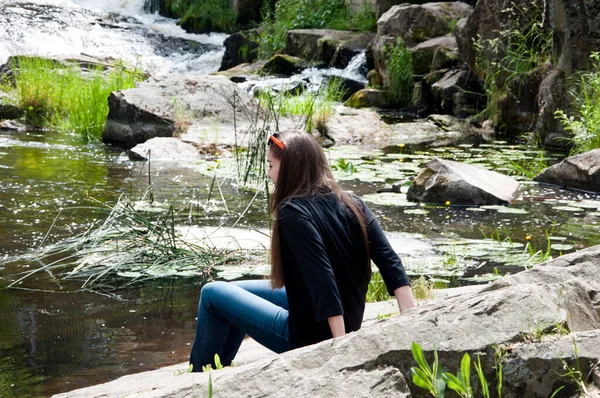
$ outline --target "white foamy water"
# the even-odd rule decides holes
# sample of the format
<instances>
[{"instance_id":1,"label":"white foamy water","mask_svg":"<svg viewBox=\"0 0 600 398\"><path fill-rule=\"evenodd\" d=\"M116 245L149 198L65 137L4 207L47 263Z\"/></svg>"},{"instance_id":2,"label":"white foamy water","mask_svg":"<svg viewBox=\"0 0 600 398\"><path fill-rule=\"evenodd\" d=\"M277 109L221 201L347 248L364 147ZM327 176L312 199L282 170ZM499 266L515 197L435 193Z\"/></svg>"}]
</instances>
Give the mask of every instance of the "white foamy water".
<instances>
[{"instance_id":1,"label":"white foamy water","mask_svg":"<svg viewBox=\"0 0 600 398\"><path fill-rule=\"evenodd\" d=\"M36 55L49 56L78 54L82 53L97 56L110 56L139 66L154 75L162 75L177 72L209 73L218 70L224 51L222 44L227 35L223 34L189 34L176 25L176 21L156 15L144 13L144 0L2 0L0 4L0 63L4 63L10 55ZM202 44L205 49L190 51L190 40Z\"/></svg>"}]
</instances>

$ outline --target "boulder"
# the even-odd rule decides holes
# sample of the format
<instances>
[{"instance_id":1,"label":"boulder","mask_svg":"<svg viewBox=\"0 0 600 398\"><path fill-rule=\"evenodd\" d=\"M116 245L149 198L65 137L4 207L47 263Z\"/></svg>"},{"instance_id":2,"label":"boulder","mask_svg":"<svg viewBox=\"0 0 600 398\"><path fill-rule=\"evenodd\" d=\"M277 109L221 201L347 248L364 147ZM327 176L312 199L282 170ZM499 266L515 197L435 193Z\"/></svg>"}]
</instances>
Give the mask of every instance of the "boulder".
<instances>
[{"instance_id":1,"label":"boulder","mask_svg":"<svg viewBox=\"0 0 600 398\"><path fill-rule=\"evenodd\" d=\"M353 108L358 108L371 107L382 108L390 106L390 101L387 92L377 89L368 88L357 91L346 101L345 106Z\"/></svg>"},{"instance_id":2,"label":"boulder","mask_svg":"<svg viewBox=\"0 0 600 398\"><path fill-rule=\"evenodd\" d=\"M261 68L265 65L267 61L258 61L250 64L244 63L223 71L215 72L215 74L225 76L233 82L237 83L241 83L247 81L249 77L254 77L259 74Z\"/></svg>"},{"instance_id":3,"label":"boulder","mask_svg":"<svg viewBox=\"0 0 600 398\"><path fill-rule=\"evenodd\" d=\"M304 69L308 68L311 64L305 60L297 57L283 54L276 54L263 65L259 72L261 75L273 75L285 77L289 77L300 72Z\"/></svg>"},{"instance_id":4,"label":"boulder","mask_svg":"<svg viewBox=\"0 0 600 398\"><path fill-rule=\"evenodd\" d=\"M193 144L182 142L179 138L165 137L155 137L130 149L129 155L131 159L136 160L166 161L187 162L192 162L200 159L200 154Z\"/></svg>"},{"instance_id":5,"label":"boulder","mask_svg":"<svg viewBox=\"0 0 600 398\"><path fill-rule=\"evenodd\" d=\"M594 149L594 150L581 154L569 157L558 163L546 169L534 178L535 181L588 191L596 192L600 192L600 149Z\"/></svg>"},{"instance_id":6,"label":"boulder","mask_svg":"<svg viewBox=\"0 0 600 398\"><path fill-rule=\"evenodd\" d=\"M17 106L17 99L8 94L0 91L0 120L13 119L17 119L21 118L24 114L24 112L21 108Z\"/></svg>"},{"instance_id":7,"label":"boulder","mask_svg":"<svg viewBox=\"0 0 600 398\"><path fill-rule=\"evenodd\" d=\"M411 49L413 60L413 70L415 74L420 75L429 73L436 70L449 68L458 64L459 60L458 48L455 37L449 36L443 36L434 38L418 44Z\"/></svg>"},{"instance_id":8,"label":"boulder","mask_svg":"<svg viewBox=\"0 0 600 398\"><path fill-rule=\"evenodd\" d=\"M328 138L337 144L354 144L361 143L369 145L375 145L387 141L387 137L392 133L392 129L382 120L378 113L371 109L354 109L342 106L337 106L333 114L326 119L325 126L325 130L320 134L326 133L326 137L322 138Z\"/></svg>"},{"instance_id":9,"label":"boulder","mask_svg":"<svg viewBox=\"0 0 600 398\"><path fill-rule=\"evenodd\" d=\"M483 84L471 70L462 68L464 69L452 69L447 71L436 81L430 87L433 111L439 113L445 113L464 118L476 114L485 108L486 104L486 98L484 94ZM432 74L426 78L426 82L430 82L436 79L439 74Z\"/></svg>"},{"instance_id":10,"label":"boulder","mask_svg":"<svg viewBox=\"0 0 600 398\"><path fill-rule=\"evenodd\" d=\"M504 57L504 53L490 48L487 44L489 40L496 40L501 41L497 48L503 49L504 39L500 32L509 29L519 29L534 19L534 13L544 10L544 0L531 0L527 7L519 7L523 13L517 20L514 14L508 11L515 5L514 0L479 0L475 6L472 13L466 17L466 20L459 20L454 31L456 37L461 59L469 65L473 70L477 70L476 61L478 53L475 41L479 40L483 45L483 55L493 63Z\"/></svg>"},{"instance_id":11,"label":"boulder","mask_svg":"<svg viewBox=\"0 0 600 398\"><path fill-rule=\"evenodd\" d=\"M544 146L551 146L566 149L569 144L569 135L564 126L556 117L555 112L558 110L569 110L569 102L566 95L567 90L565 84L564 73L558 70L552 70L546 76L541 83L539 88L537 100L539 111L537 122L535 129L535 134Z\"/></svg>"},{"instance_id":12,"label":"boulder","mask_svg":"<svg viewBox=\"0 0 600 398\"><path fill-rule=\"evenodd\" d=\"M592 51L597 51L600 46L600 7L597 2L586 0L556 0L548 2L549 21L553 31L553 44L554 56L558 61L558 68L568 74L573 71L586 68L589 63L589 56Z\"/></svg>"},{"instance_id":13,"label":"boulder","mask_svg":"<svg viewBox=\"0 0 600 398\"><path fill-rule=\"evenodd\" d=\"M416 201L432 203L444 203L449 202L453 205L501 205L510 204L517 193L519 186L518 181L511 177L470 165L438 158L434 158L427 165L415 178L407 193L407 198L412 201Z\"/></svg>"},{"instance_id":14,"label":"boulder","mask_svg":"<svg viewBox=\"0 0 600 398\"><path fill-rule=\"evenodd\" d=\"M172 75L162 78L153 78L145 82L138 83L135 88L112 93L108 99L109 111L102 140L129 148L155 137L171 137L180 133L182 138L196 142L208 142L224 145L233 145L236 141L236 128L239 139L253 123L249 115L259 115L258 104L250 94L238 88L236 84L223 76L187 74L189 75Z\"/></svg>"},{"instance_id":15,"label":"boulder","mask_svg":"<svg viewBox=\"0 0 600 398\"><path fill-rule=\"evenodd\" d=\"M342 69L345 68L353 57L365 51L375 36L375 33L342 31L323 29L304 29L302 30L289 30L286 37L286 45L285 52L290 55L312 61L321 62L328 66Z\"/></svg>"},{"instance_id":16,"label":"boulder","mask_svg":"<svg viewBox=\"0 0 600 398\"><path fill-rule=\"evenodd\" d=\"M484 129L478 129L471 126L460 125L453 124L447 127L441 128L438 120L433 120L410 122L402 122L393 124L389 126L394 132L385 140L385 146L381 149L387 153L392 153L407 150L421 150L429 148L452 146L463 144L471 144L476 145L493 141L494 137L493 131L489 131Z\"/></svg>"},{"instance_id":17,"label":"boulder","mask_svg":"<svg viewBox=\"0 0 600 398\"><path fill-rule=\"evenodd\" d=\"M459 2L440 2L436 3L429 3L421 5L407 4L402 4L392 7L379 18L377 24L377 37L385 36L400 37L410 47L438 36L443 36L451 33L454 24L460 19L465 18L472 12L472 8L467 4Z\"/></svg>"},{"instance_id":18,"label":"boulder","mask_svg":"<svg viewBox=\"0 0 600 398\"><path fill-rule=\"evenodd\" d=\"M342 101L348 100L351 96L357 92L366 88L366 84L363 82L346 77L340 76L331 76L339 80L340 84L340 90L343 90L344 94L342 97Z\"/></svg>"},{"instance_id":19,"label":"boulder","mask_svg":"<svg viewBox=\"0 0 600 398\"><path fill-rule=\"evenodd\" d=\"M238 367L211 372L212 388L215 396L271 396L275 397L326 396L425 397L430 395L412 383L411 368L416 366L411 350L413 341L422 345L427 363L432 364L433 350L437 350L440 366L446 371L457 374L464 353L470 354L472 362L479 360L484 375L490 384L490 391L495 391L497 352L501 353L504 375L502 382L502 396L507 398L528 397L546 397L563 384L566 391L575 391L578 381L564 377L563 362L575 368L576 362L584 377L591 373L600 356L600 322L596 313L600 291L600 246L553 260L545 264L460 295L450 295L415 308L403 314L368 326L341 338L333 339L278 355L267 355ZM208 375L197 373L176 375L176 369L168 368L150 373L127 376L117 381L62 394L57 397L149 396L154 397L182 397L201 394L208 390ZM474 396L483 396L473 366L470 374ZM571 332L570 336L561 335L561 330Z\"/></svg>"},{"instance_id":20,"label":"boulder","mask_svg":"<svg viewBox=\"0 0 600 398\"><path fill-rule=\"evenodd\" d=\"M246 63L252 63L257 59L258 51L259 33L257 29L253 29L251 30L241 31L228 36L224 43L225 50L219 71L223 71L228 70L238 65Z\"/></svg>"}]
</instances>

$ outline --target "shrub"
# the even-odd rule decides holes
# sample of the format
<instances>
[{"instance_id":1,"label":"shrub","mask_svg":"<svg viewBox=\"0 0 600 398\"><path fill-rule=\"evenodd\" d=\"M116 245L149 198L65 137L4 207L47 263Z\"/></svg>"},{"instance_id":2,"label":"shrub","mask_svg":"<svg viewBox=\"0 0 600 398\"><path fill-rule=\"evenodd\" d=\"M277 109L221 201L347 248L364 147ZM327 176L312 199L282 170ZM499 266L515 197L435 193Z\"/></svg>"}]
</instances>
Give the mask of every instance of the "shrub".
<instances>
[{"instance_id":1,"label":"shrub","mask_svg":"<svg viewBox=\"0 0 600 398\"><path fill-rule=\"evenodd\" d=\"M234 30L237 17L230 6L230 1L226 0L172 0L167 2L167 6L172 16L181 18L180 24L184 29L198 33L219 32L230 32Z\"/></svg>"},{"instance_id":2,"label":"shrub","mask_svg":"<svg viewBox=\"0 0 600 398\"><path fill-rule=\"evenodd\" d=\"M395 46L387 46L384 51L387 61L387 65L390 82L389 90L393 102L397 105L403 106L408 104L411 98L411 93L413 82L413 71L412 54L401 39L398 38Z\"/></svg>"}]
</instances>

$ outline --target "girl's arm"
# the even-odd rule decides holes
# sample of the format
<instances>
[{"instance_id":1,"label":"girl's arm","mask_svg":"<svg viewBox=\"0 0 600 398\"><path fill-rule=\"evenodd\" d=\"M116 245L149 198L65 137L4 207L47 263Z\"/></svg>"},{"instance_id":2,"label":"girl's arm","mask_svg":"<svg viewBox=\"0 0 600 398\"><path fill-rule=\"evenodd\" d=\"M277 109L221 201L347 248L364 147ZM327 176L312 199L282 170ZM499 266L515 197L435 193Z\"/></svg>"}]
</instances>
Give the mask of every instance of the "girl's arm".
<instances>
[{"instance_id":1,"label":"girl's arm","mask_svg":"<svg viewBox=\"0 0 600 398\"><path fill-rule=\"evenodd\" d=\"M338 316L329 317L328 320L329 326L331 330L333 338L344 336L345 334L345 327L344 320L342 315L338 315Z\"/></svg>"},{"instance_id":2,"label":"girl's arm","mask_svg":"<svg viewBox=\"0 0 600 398\"><path fill-rule=\"evenodd\" d=\"M394 294L398 303L399 308L401 313L402 313L411 308L415 306L415 302L413 297L411 288L409 285L405 285L394 290Z\"/></svg>"}]
</instances>

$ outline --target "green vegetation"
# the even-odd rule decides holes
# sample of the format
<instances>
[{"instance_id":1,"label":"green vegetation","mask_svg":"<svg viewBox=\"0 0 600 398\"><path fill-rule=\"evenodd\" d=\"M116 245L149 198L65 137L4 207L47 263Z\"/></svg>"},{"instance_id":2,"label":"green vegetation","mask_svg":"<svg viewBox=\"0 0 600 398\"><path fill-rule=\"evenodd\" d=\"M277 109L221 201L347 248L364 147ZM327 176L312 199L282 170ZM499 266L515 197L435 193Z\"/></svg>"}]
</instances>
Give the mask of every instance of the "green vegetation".
<instances>
[{"instance_id":1,"label":"green vegetation","mask_svg":"<svg viewBox=\"0 0 600 398\"><path fill-rule=\"evenodd\" d=\"M100 139L105 125L108 112L107 98L111 92L133 87L143 76L138 70L128 71L122 63L114 64L111 71L104 71L100 65L84 75L78 64L66 66L51 60L34 57L19 57L13 64L15 92L19 102L19 106L24 109L26 122L35 127L47 127L66 132L73 132L88 140Z\"/></svg>"},{"instance_id":2,"label":"green vegetation","mask_svg":"<svg viewBox=\"0 0 600 398\"><path fill-rule=\"evenodd\" d=\"M518 83L524 76L550 60L552 44L551 31L543 22L543 12L535 2L523 5L513 2L509 8L502 12L510 14L510 23L499 32L500 36L494 39L486 40L478 39L474 44L477 52L476 67L476 72L483 80L487 97L487 108L475 118L489 119L497 116L501 102L512 96L516 97L512 90L518 90Z\"/></svg>"},{"instance_id":3,"label":"green vegetation","mask_svg":"<svg viewBox=\"0 0 600 398\"><path fill-rule=\"evenodd\" d=\"M447 387L452 390L459 396L463 398L470 398L474 397L473 388L470 381L471 367L471 360L469 354L465 353L462 358L459 370L456 375L449 372L441 372L441 366L438 359L437 350L434 350L434 359L431 367L426 361L421 347L418 343L412 342L412 355L418 366L411 368L412 380L415 385L426 390L434 397L444 397L445 393ZM502 360L503 350L498 347L494 347L495 352L494 359L494 365L496 374L497 390L498 397L502 397L503 370ZM474 365L479 380L480 394L485 398L490 398L489 386L482 367L479 354Z\"/></svg>"},{"instance_id":4,"label":"green vegetation","mask_svg":"<svg viewBox=\"0 0 600 398\"><path fill-rule=\"evenodd\" d=\"M166 7L172 16L181 19L180 24L187 30L197 33L220 32L232 32L236 27L236 16L230 5L230 1L226 0L166 0Z\"/></svg>"},{"instance_id":5,"label":"green vegetation","mask_svg":"<svg viewBox=\"0 0 600 398\"><path fill-rule=\"evenodd\" d=\"M413 82L413 73L412 54L406 46L402 39L398 38L395 46L386 46L385 53L390 81L389 91L393 102L399 106L405 106L410 102Z\"/></svg>"},{"instance_id":6,"label":"green vegetation","mask_svg":"<svg viewBox=\"0 0 600 398\"><path fill-rule=\"evenodd\" d=\"M274 13L269 6L263 7L260 39L258 53L259 58L267 59L284 48L287 31L296 29L325 29L375 31L376 27L375 13L365 1L362 11L353 16L343 0L280 0L276 3Z\"/></svg>"},{"instance_id":7,"label":"green vegetation","mask_svg":"<svg viewBox=\"0 0 600 398\"><path fill-rule=\"evenodd\" d=\"M591 55L591 66L589 71L579 73L575 79L575 83L570 91L570 97L572 101L572 107L574 115L569 116L562 110L556 111L556 116L563 124L566 130L571 132L572 153L582 153L593 149L600 148L600 109L597 107L600 102L600 53L594 51Z\"/></svg>"},{"instance_id":8,"label":"green vegetation","mask_svg":"<svg viewBox=\"0 0 600 398\"><path fill-rule=\"evenodd\" d=\"M376 271L377 272L373 272L370 282L369 282L367 294L366 298L367 302L373 302L386 301L391 298L388 291L380 272Z\"/></svg>"}]
</instances>

